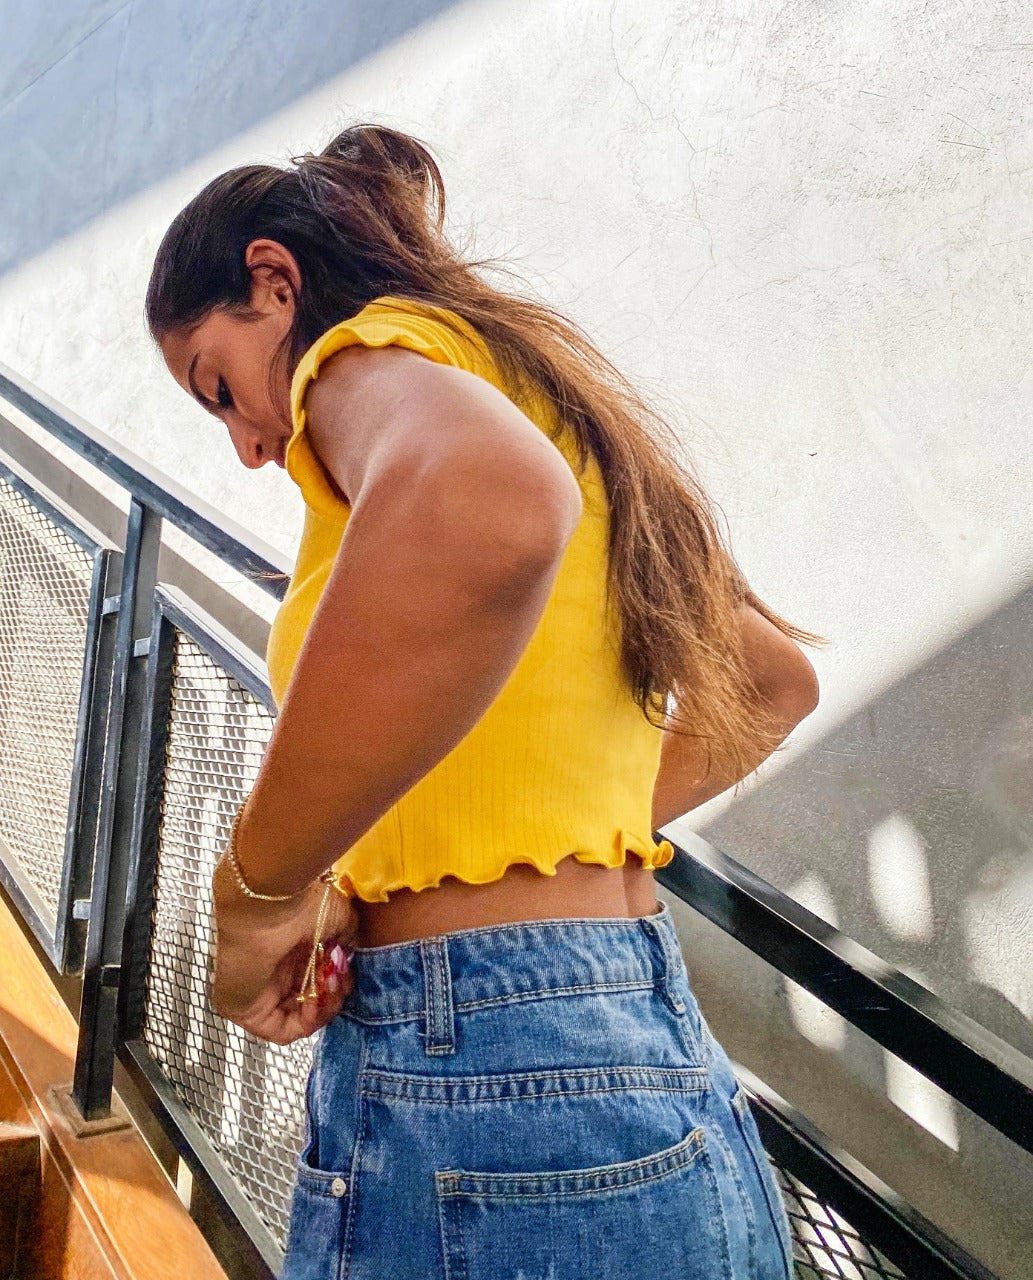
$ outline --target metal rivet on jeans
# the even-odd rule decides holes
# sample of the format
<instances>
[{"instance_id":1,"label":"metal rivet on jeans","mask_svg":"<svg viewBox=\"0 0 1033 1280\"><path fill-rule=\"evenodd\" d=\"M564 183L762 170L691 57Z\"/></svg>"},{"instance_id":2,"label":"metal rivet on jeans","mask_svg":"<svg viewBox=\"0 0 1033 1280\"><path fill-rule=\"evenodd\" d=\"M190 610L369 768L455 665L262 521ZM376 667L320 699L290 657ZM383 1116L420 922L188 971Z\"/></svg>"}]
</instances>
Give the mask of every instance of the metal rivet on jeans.
<instances>
[{"instance_id":1,"label":"metal rivet on jeans","mask_svg":"<svg viewBox=\"0 0 1033 1280\"><path fill-rule=\"evenodd\" d=\"M339 1198L344 1196L347 1188L345 1180L339 1177L335 1177L330 1184L330 1192L332 1196Z\"/></svg>"}]
</instances>

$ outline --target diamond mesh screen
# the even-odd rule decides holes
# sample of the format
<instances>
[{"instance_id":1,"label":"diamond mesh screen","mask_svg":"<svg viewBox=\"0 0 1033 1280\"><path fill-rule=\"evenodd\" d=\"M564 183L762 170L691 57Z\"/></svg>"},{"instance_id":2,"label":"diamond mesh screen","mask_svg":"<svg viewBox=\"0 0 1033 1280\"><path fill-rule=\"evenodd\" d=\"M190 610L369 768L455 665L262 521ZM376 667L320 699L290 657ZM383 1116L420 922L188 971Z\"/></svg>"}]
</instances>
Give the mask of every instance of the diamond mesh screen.
<instances>
[{"instance_id":1,"label":"diamond mesh screen","mask_svg":"<svg viewBox=\"0 0 1033 1280\"><path fill-rule=\"evenodd\" d=\"M863 1242L854 1227L776 1162L772 1160L772 1167L783 1194L793 1238L795 1273L799 1280L823 1280L827 1276L838 1280L906 1280L903 1273L876 1250Z\"/></svg>"},{"instance_id":2,"label":"diamond mesh screen","mask_svg":"<svg viewBox=\"0 0 1033 1280\"><path fill-rule=\"evenodd\" d=\"M92 557L6 482L0 479L0 836L17 858L21 868L56 919L60 891L93 565Z\"/></svg>"},{"instance_id":3,"label":"diamond mesh screen","mask_svg":"<svg viewBox=\"0 0 1033 1280\"><path fill-rule=\"evenodd\" d=\"M240 1188L283 1247L285 1242L296 1157L303 1141L305 1084L313 1049L308 1039L281 1047L257 1039L211 1012L207 997L211 928L211 874L228 839L235 810L252 786L273 725L266 708L186 635L177 633L165 789L155 890L152 943L146 993L145 1042L180 1097L223 1157Z\"/></svg>"}]
</instances>

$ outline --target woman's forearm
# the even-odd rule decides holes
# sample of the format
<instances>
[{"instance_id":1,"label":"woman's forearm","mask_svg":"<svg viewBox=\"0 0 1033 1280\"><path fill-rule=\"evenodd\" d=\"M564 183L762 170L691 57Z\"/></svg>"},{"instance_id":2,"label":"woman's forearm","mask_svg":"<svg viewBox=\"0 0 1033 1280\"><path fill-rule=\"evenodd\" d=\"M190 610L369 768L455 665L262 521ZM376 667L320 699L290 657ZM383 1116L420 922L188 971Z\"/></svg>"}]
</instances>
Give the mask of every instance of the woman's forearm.
<instances>
[{"instance_id":1,"label":"woman's forearm","mask_svg":"<svg viewBox=\"0 0 1033 1280\"><path fill-rule=\"evenodd\" d=\"M652 805L652 824L655 831L730 788L754 771L817 705L818 691L812 670L802 655L795 669L795 678L786 684L765 703L765 718L773 736L770 750L759 749L747 757L740 772L736 774L711 768L708 752L700 740L683 734L666 733L663 742L660 767L654 786Z\"/></svg>"},{"instance_id":2,"label":"woman's forearm","mask_svg":"<svg viewBox=\"0 0 1033 1280\"><path fill-rule=\"evenodd\" d=\"M758 702L758 709L771 736L769 749L758 748L743 761L741 771L734 775L726 770L713 769L707 748L700 740L684 734L667 733L664 738L660 766L654 786L652 814L654 831L727 790L755 770L818 704L819 690L816 673L799 646L779 630L765 613L746 602L741 607L740 622L744 664Z\"/></svg>"},{"instance_id":3,"label":"woman's forearm","mask_svg":"<svg viewBox=\"0 0 1033 1280\"><path fill-rule=\"evenodd\" d=\"M305 640L238 835L237 854L253 888L264 893L287 893L301 887L332 863L470 731L494 700L523 652L544 609L570 531L559 531L552 542L525 549L512 540L495 542L443 514L432 493L400 510L387 503L354 509L337 560Z\"/></svg>"}]
</instances>

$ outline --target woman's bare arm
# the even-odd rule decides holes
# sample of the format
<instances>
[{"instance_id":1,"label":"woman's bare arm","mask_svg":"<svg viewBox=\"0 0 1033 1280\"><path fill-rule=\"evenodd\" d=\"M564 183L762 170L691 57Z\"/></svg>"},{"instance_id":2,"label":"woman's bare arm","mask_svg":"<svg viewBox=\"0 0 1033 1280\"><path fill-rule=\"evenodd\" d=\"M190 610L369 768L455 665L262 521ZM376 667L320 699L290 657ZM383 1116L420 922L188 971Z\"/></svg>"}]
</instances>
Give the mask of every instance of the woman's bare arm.
<instances>
[{"instance_id":1,"label":"woman's bare arm","mask_svg":"<svg viewBox=\"0 0 1033 1280\"><path fill-rule=\"evenodd\" d=\"M324 366L307 399L309 437L322 463L351 503L351 515L331 575L303 645L238 836L238 856L254 889L280 894L300 888L335 860L469 732L494 700L523 652L543 612L560 560L581 513L581 493L570 468L552 442L503 395L480 378L396 348L374 351L359 348L342 353Z\"/></svg>"},{"instance_id":2,"label":"woman's bare arm","mask_svg":"<svg viewBox=\"0 0 1033 1280\"><path fill-rule=\"evenodd\" d=\"M744 605L742 623L746 661L757 693L770 714L772 726L783 740L817 706L819 693L815 671L799 646L749 605ZM707 752L697 739L682 734L666 733L663 744L660 769L654 786L653 801L653 830L658 829L732 786L761 764L770 752L756 753L742 774L735 776L710 769Z\"/></svg>"}]
</instances>

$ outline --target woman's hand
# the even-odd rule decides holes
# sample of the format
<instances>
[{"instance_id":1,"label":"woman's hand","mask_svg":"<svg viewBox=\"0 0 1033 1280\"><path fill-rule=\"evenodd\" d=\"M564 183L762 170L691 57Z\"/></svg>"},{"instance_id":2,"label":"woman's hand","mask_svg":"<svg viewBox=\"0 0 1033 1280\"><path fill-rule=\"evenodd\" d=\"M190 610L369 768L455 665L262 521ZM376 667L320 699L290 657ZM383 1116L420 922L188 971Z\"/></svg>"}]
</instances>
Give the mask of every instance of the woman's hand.
<instances>
[{"instance_id":1,"label":"woman's hand","mask_svg":"<svg viewBox=\"0 0 1033 1280\"><path fill-rule=\"evenodd\" d=\"M314 930L327 886L316 879L300 897L286 902L263 902L244 896L226 860L218 862L213 878L215 971L209 994L213 1011L262 1039L283 1045L312 1034L338 1014L354 983L346 964L332 971L329 963L315 974L320 1000L297 1001L314 943ZM336 944L346 957L357 932L357 914L351 902L331 887L320 937L327 962Z\"/></svg>"}]
</instances>

